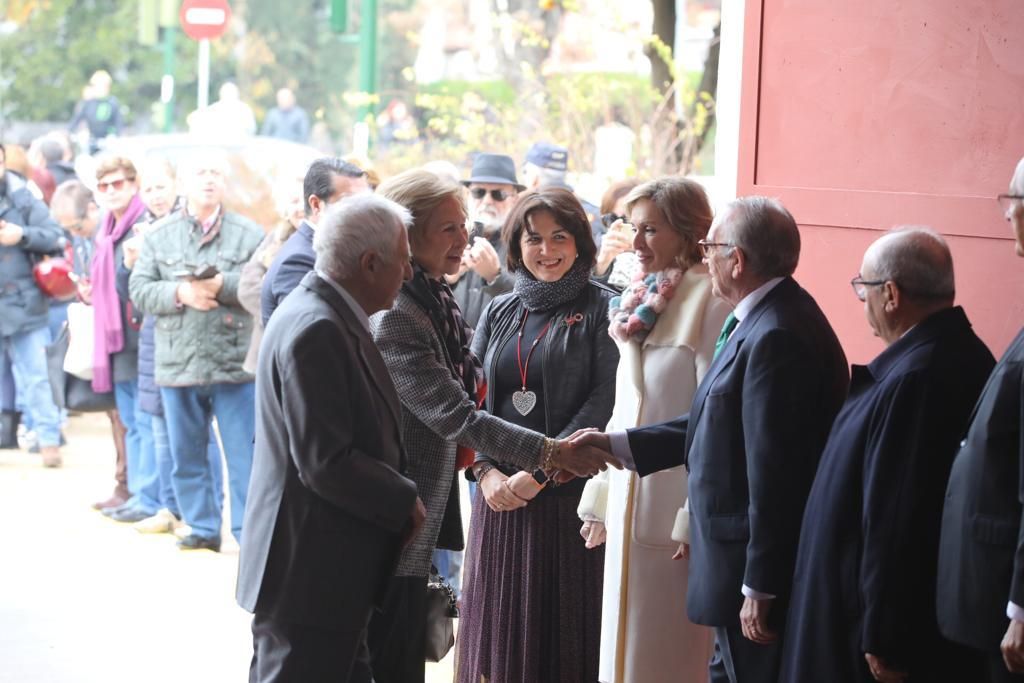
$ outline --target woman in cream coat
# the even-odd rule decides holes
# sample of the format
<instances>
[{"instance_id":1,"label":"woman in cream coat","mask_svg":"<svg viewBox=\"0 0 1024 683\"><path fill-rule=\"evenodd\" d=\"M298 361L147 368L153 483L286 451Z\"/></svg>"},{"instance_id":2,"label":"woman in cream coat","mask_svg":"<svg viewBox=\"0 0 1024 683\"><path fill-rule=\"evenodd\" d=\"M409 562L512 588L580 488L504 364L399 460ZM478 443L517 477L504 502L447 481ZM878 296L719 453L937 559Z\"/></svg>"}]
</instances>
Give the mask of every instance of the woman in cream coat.
<instances>
[{"instance_id":1,"label":"woman in cream coat","mask_svg":"<svg viewBox=\"0 0 1024 683\"><path fill-rule=\"evenodd\" d=\"M730 308L712 295L706 266L701 264L698 241L705 238L713 218L706 195L699 183L678 177L667 177L641 184L631 192L626 202L634 234L634 249L644 272L611 303L610 332L620 347L615 406L608 430L619 430L660 422L688 412L694 392L713 359L715 343ZM579 511L588 547L596 547L607 538L602 614L600 679L601 683L657 682L704 683L714 640L712 630L690 623L686 616L687 563L680 544L688 541L685 468L679 467L641 478L627 470L610 470L589 482L582 496Z\"/></svg>"}]
</instances>

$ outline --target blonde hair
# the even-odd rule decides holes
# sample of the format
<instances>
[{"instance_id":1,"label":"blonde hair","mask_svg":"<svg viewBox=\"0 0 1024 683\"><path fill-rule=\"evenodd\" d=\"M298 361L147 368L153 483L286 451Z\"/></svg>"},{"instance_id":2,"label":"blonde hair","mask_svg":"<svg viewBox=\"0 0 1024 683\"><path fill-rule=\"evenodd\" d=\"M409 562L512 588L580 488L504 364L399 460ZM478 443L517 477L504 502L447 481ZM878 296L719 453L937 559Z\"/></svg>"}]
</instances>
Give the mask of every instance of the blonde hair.
<instances>
[{"instance_id":1,"label":"blonde hair","mask_svg":"<svg viewBox=\"0 0 1024 683\"><path fill-rule=\"evenodd\" d=\"M677 257L680 267L687 268L701 261L701 254L697 241L706 238L712 222L713 216L705 190L698 182L679 176L666 176L646 182L636 187L626 197L627 211L631 212L636 203L644 199L651 201L663 214L667 222L684 240L683 249Z\"/></svg>"},{"instance_id":2,"label":"blonde hair","mask_svg":"<svg viewBox=\"0 0 1024 683\"><path fill-rule=\"evenodd\" d=\"M423 227L422 223L447 197L454 197L464 213L466 209L462 185L453 179L441 177L424 169L413 169L401 173L388 179L378 187L377 193L407 208L412 216L412 223L409 229L410 239L418 237Z\"/></svg>"}]
</instances>

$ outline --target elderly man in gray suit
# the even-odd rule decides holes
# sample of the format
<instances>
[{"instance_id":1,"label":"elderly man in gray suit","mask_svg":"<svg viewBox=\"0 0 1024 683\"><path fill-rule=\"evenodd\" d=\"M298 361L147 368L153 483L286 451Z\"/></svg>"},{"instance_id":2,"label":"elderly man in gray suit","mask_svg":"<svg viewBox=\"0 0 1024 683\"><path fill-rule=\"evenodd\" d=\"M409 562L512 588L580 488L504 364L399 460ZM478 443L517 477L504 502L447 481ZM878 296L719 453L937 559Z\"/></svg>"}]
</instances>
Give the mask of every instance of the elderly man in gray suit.
<instances>
[{"instance_id":1,"label":"elderly man in gray suit","mask_svg":"<svg viewBox=\"0 0 1024 683\"><path fill-rule=\"evenodd\" d=\"M237 601L253 614L254 651L249 681L262 683L372 680L365 631L374 603L381 597L402 546L414 536L424 521L425 511L414 483L402 475L404 460L400 431L400 404L388 371L370 336L368 316L391 306L402 283L411 276L407 232L409 211L382 197L365 195L348 198L329 211L315 235L316 267L281 305L265 331L257 373L257 420L255 453L241 547Z\"/></svg>"}]
</instances>

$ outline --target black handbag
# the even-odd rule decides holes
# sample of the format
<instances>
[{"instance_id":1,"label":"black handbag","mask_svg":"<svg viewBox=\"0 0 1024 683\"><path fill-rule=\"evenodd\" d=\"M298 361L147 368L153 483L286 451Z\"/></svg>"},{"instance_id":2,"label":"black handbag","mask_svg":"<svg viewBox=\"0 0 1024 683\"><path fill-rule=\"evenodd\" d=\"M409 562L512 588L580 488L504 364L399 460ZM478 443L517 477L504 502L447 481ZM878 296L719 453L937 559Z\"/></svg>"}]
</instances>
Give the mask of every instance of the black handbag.
<instances>
[{"instance_id":1,"label":"black handbag","mask_svg":"<svg viewBox=\"0 0 1024 683\"><path fill-rule=\"evenodd\" d=\"M69 335L68 326L65 322L53 343L46 347L48 375L55 405L61 409L80 412L103 412L116 408L116 404L113 392L97 393L92 389L91 382L65 372L63 367L69 344Z\"/></svg>"},{"instance_id":2,"label":"black handbag","mask_svg":"<svg viewBox=\"0 0 1024 683\"><path fill-rule=\"evenodd\" d=\"M431 662L440 662L452 648L455 641L453 620L459 616L455 591L445 578L440 576L435 568L431 566L431 573L428 579L425 615L426 620L425 631L425 660Z\"/></svg>"}]
</instances>

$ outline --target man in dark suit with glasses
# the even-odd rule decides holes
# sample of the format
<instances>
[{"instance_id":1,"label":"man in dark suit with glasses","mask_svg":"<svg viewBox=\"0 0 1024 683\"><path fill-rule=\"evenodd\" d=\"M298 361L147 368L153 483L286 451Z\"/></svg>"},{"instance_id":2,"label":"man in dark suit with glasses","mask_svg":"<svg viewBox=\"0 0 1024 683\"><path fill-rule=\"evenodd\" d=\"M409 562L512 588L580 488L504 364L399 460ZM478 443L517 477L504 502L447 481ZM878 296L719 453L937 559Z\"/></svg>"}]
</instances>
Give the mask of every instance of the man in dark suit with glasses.
<instances>
[{"instance_id":1,"label":"man in dark suit with glasses","mask_svg":"<svg viewBox=\"0 0 1024 683\"><path fill-rule=\"evenodd\" d=\"M939 549L937 604L939 626L944 636L973 648L979 656L975 681L995 683L1024 680L1024 535L1022 531L1024 488L1024 329L1014 339L992 373L974 409L970 426L954 462L946 493ZM1019 161L1007 192L997 198L1012 229L1017 255L1024 257L1024 159Z\"/></svg>"},{"instance_id":2,"label":"man in dark suit with glasses","mask_svg":"<svg viewBox=\"0 0 1024 683\"><path fill-rule=\"evenodd\" d=\"M686 609L691 622L714 627L716 643L708 677L712 683L775 683L804 505L831 425L845 397L849 379L845 357L832 328L813 298L792 277L800 254L800 235L792 215L776 200L759 196L734 200L716 218L701 247L710 273L714 294L734 306L721 331L713 361L696 392L690 413L664 423L612 434L586 433L573 438L573 448L592 447L612 452L623 465L643 476L683 464L687 464L692 543Z\"/></svg>"}]
</instances>

